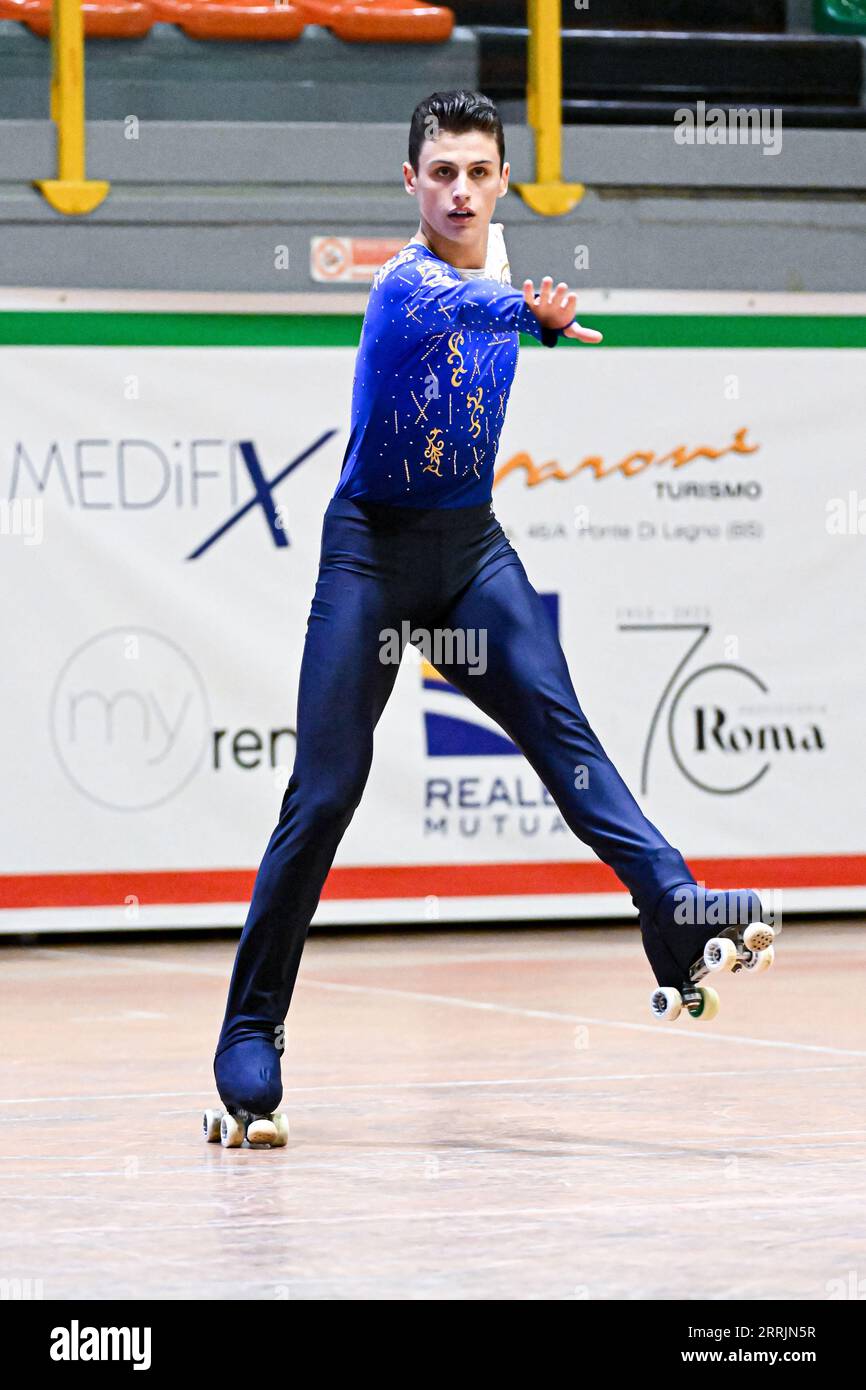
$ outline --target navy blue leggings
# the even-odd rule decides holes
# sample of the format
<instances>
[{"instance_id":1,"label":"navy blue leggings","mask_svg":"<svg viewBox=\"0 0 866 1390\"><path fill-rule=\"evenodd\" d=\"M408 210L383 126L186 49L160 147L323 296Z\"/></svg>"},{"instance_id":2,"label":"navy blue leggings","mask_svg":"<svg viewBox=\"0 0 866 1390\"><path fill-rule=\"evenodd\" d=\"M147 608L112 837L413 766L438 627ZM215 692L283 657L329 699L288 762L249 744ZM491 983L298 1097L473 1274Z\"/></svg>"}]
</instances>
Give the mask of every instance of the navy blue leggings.
<instances>
[{"instance_id":1,"label":"navy blue leggings","mask_svg":"<svg viewBox=\"0 0 866 1390\"><path fill-rule=\"evenodd\" d=\"M437 661L438 672L492 717L517 744L554 799L567 825L623 881L639 911L649 915L667 890L694 879L683 858L645 816L598 741L580 707L552 621L489 505L451 510L384 507L340 498L331 501L324 518L319 574L308 623L299 684L296 757L275 828L258 871L247 921L239 945L214 1066L218 1088L225 1104L267 1113L279 1103L281 1037L309 925L339 844L361 799L372 761L374 731L393 686L399 665L381 660L382 629L457 629L486 631L486 672ZM588 770L575 786L577 767ZM466 647L470 663L478 650Z\"/></svg>"}]
</instances>

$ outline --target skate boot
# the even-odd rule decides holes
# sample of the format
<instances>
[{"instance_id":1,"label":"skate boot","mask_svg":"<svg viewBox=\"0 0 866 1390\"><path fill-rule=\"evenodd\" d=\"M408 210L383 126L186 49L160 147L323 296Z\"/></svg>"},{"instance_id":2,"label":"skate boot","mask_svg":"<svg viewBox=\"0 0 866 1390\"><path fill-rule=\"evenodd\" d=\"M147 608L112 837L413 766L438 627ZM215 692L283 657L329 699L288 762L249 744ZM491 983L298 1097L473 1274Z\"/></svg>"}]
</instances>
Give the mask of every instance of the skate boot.
<instances>
[{"instance_id":1,"label":"skate boot","mask_svg":"<svg viewBox=\"0 0 866 1390\"><path fill-rule=\"evenodd\" d=\"M266 1037L256 1036L243 1038L218 1051L214 1061L214 1072L218 1091L226 1109L209 1109L204 1112L203 1129L207 1142L220 1142L225 1148L240 1147L245 1143L254 1148L282 1147L287 1144L289 1132L288 1118L278 1108L282 1095L280 1068L280 1052L274 1043L272 1029Z\"/></svg>"},{"instance_id":2,"label":"skate boot","mask_svg":"<svg viewBox=\"0 0 866 1390\"><path fill-rule=\"evenodd\" d=\"M755 890L708 890L695 883L685 883L665 893L652 914L639 914L643 945L659 987L651 994L650 1007L655 1018L672 1021L685 1009L695 1019L709 1020L718 1013L719 997L714 988L698 983L708 975L722 972L762 974L774 961L774 939L782 932L779 923L770 924Z\"/></svg>"}]
</instances>

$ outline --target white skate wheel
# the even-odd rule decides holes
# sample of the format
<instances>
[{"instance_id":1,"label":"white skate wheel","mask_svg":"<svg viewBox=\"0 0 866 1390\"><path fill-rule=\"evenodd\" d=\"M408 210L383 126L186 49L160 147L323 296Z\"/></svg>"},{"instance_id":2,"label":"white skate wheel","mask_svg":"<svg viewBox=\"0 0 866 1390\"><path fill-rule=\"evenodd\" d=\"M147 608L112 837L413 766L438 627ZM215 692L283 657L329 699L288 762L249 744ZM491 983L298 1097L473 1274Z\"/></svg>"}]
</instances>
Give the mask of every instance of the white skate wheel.
<instances>
[{"instance_id":1,"label":"white skate wheel","mask_svg":"<svg viewBox=\"0 0 866 1390\"><path fill-rule=\"evenodd\" d=\"M221 1118L221 1143L223 1147L229 1148L242 1146L244 1139L244 1126L236 1117L227 1112Z\"/></svg>"},{"instance_id":2,"label":"white skate wheel","mask_svg":"<svg viewBox=\"0 0 866 1390\"><path fill-rule=\"evenodd\" d=\"M210 1143L219 1142L221 1135L221 1122L223 1113L222 1110L207 1109L204 1113L203 1118L203 1130L206 1141Z\"/></svg>"},{"instance_id":3,"label":"white skate wheel","mask_svg":"<svg viewBox=\"0 0 866 1390\"><path fill-rule=\"evenodd\" d=\"M704 948L703 959L708 971L730 971L737 962L738 955L736 944L728 937L717 937L709 939Z\"/></svg>"},{"instance_id":4,"label":"white skate wheel","mask_svg":"<svg viewBox=\"0 0 866 1390\"><path fill-rule=\"evenodd\" d=\"M261 1118L251 1122L248 1126L246 1136L250 1145L276 1145L277 1139L277 1128L271 1119Z\"/></svg>"},{"instance_id":5,"label":"white skate wheel","mask_svg":"<svg viewBox=\"0 0 866 1390\"><path fill-rule=\"evenodd\" d=\"M775 937L780 936L782 931L781 912L765 907L762 903L761 908L761 917L760 922L756 925L763 925L770 928L773 932ZM756 890L751 890L754 894L760 900Z\"/></svg>"},{"instance_id":6,"label":"white skate wheel","mask_svg":"<svg viewBox=\"0 0 866 1390\"><path fill-rule=\"evenodd\" d=\"M693 1018L703 1021L708 1021L717 1015L720 1003L719 996L713 988L706 986L698 986L698 992L701 997L701 1003L688 1009Z\"/></svg>"},{"instance_id":7,"label":"white skate wheel","mask_svg":"<svg viewBox=\"0 0 866 1390\"><path fill-rule=\"evenodd\" d=\"M743 935L743 942L747 949L758 952L768 949L772 946L775 935L773 927L761 923L751 923L746 929Z\"/></svg>"},{"instance_id":8,"label":"white skate wheel","mask_svg":"<svg viewBox=\"0 0 866 1390\"><path fill-rule=\"evenodd\" d=\"M762 973L771 967L774 961L774 949L772 945L766 949L758 951L746 964L745 968L752 973Z\"/></svg>"},{"instance_id":9,"label":"white skate wheel","mask_svg":"<svg viewBox=\"0 0 866 1390\"><path fill-rule=\"evenodd\" d=\"M289 1125L287 1116L281 1113L277 1113L272 1116L272 1120L276 1130L276 1139L273 1141L275 1146L280 1147L287 1145L289 1134Z\"/></svg>"},{"instance_id":10,"label":"white skate wheel","mask_svg":"<svg viewBox=\"0 0 866 1390\"><path fill-rule=\"evenodd\" d=\"M668 1021L674 1021L682 1011L682 998L679 991L671 987L662 987L653 992L650 999L650 1005L653 1015L658 1019Z\"/></svg>"}]
</instances>

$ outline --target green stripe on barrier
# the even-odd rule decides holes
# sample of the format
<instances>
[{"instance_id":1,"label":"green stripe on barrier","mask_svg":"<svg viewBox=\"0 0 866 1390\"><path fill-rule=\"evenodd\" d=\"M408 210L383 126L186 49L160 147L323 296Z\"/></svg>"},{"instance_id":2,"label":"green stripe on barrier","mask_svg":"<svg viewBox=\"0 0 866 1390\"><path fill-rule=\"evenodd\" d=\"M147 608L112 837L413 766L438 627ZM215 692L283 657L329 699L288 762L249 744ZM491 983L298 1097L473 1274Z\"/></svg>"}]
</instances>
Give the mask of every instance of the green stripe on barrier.
<instances>
[{"instance_id":1,"label":"green stripe on barrier","mask_svg":"<svg viewBox=\"0 0 866 1390\"><path fill-rule=\"evenodd\" d=\"M0 311L0 346L293 347L358 347L362 321L361 314L276 314L73 311ZM587 310L580 320L604 333L606 347L675 348L774 348L841 348L866 347L866 317L858 315L597 314ZM541 348L534 337L521 335L521 344Z\"/></svg>"}]
</instances>

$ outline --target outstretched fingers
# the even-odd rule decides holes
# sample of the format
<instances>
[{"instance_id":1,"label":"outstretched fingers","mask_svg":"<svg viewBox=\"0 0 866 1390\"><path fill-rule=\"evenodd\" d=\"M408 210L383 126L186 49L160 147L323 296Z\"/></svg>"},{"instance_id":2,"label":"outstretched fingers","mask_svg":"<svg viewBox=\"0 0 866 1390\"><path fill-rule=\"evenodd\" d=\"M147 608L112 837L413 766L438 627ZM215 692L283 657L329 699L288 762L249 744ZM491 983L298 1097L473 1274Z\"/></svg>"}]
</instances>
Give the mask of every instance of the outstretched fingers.
<instances>
[{"instance_id":1,"label":"outstretched fingers","mask_svg":"<svg viewBox=\"0 0 866 1390\"><path fill-rule=\"evenodd\" d=\"M553 277L547 276L542 279L537 296L535 291L534 282L530 279L525 280L523 287L524 300L546 326L559 328L563 335L590 344L601 342L604 336L596 330L585 328L576 321L577 292L569 289L566 282L560 282L554 287Z\"/></svg>"}]
</instances>

